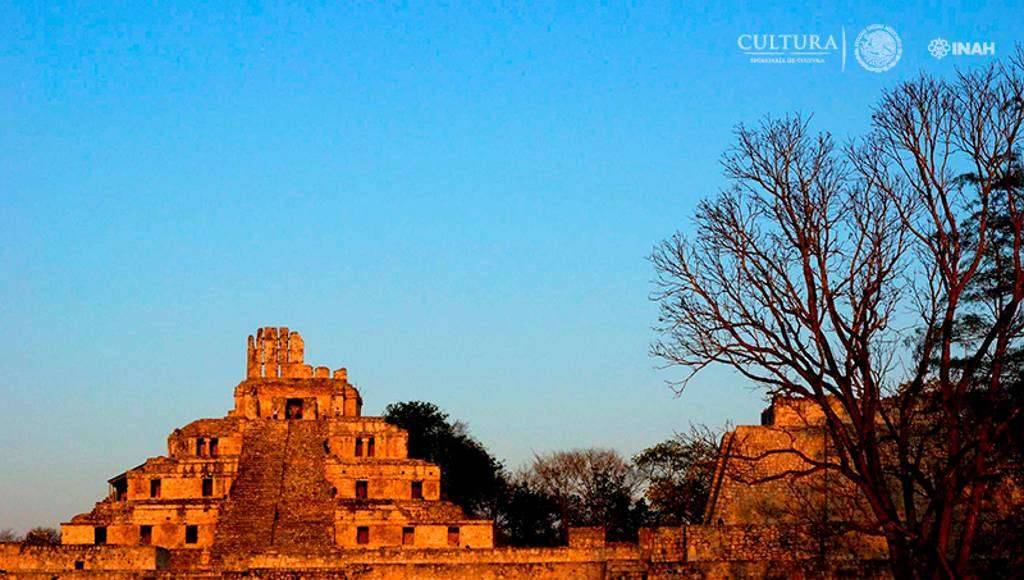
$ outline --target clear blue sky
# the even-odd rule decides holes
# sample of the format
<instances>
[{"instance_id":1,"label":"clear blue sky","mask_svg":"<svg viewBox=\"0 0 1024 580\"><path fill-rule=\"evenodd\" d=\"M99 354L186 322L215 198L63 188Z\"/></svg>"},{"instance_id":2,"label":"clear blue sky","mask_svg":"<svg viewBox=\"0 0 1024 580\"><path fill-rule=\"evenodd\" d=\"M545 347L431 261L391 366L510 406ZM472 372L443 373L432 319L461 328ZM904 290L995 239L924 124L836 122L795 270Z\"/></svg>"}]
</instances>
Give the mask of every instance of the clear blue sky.
<instances>
[{"instance_id":1,"label":"clear blue sky","mask_svg":"<svg viewBox=\"0 0 1024 580\"><path fill-rule=\"evenodd\" d=\"M995 42L1004 56L1024 34L1021 5L852 3L785 7L773 2L694 8L687 2L626 8L504 6L432 7L334 3L308 8L259 3L204 7L0 2L0 367L4 417L0 424L0 528L52 525L88 508L106 492L105 479L164 451L167 433L194 418L222 416L230 407L232 388L243 376L245 336L261 325L287 325L304 333L310 362L348 368L373 415L391 401L431 400L465 421L488 447L514 468L536 452L579 446L611 446L629 455L694 423L756 423L762 398L727 371L708 371L679 399L663 383L677 374L659 369L647 353L656 312L648 299L653 273L645 257L658 240L686 227L696 201L723 186L718 160L736 123L793 111L814 112L816 125L844 137L861 132L880 89L922 69L942 75L986 59L932 59L925 46L934 37ZM903 59L886 74L867 73L854 62L798 66L750 64L737 48L738 34L812 32L852 36L873 22L890 25L903 37Z\"/></svg>"}]
</instances>

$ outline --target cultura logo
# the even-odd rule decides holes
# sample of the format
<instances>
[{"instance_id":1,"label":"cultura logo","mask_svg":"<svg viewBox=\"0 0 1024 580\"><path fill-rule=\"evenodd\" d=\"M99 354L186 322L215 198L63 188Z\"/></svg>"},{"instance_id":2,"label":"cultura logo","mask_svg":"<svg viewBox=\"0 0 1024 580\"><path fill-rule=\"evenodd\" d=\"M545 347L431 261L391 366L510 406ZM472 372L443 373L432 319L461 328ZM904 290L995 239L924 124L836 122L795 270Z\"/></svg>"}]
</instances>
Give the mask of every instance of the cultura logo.
<instances>
[{"instance_id":1,"label":"cultura logo","mask_svg":"<svg viewBox=\"0 0 1024 580\"><path fill-rule=\"evenodd\" d=\"M950 44L946 39L940 38L936 38L928 43L928 50L931 55L937 59L941 59L948 55L950 51Z\"/></svg>"},{"instance_id":2,"label":"cultura logo","mask_svg":"<svg viewBox=\"0 0 1024 580\"><path fill-rule=\"evenodd\" d=\"M891 69L900 60L902 53L902 43L900 37L891 27L879 24L874 24L867 27L858 34L854 43L854 53L857 60L862 67L871 72L881 73Z\"/></svg>"},{"instance_id":3,"label":"cultura logo","mask_svg":"<svg viewBox=\"0 0 1024 580\"><path fill-rule=\"evenodd\" d=\"M798 34L745 33L737 36L737 46L749 59L751 63L762 64L823 64L836 54L839 49L839 44L833 35L816 33ZM845 35L843 41L843 58L845 63Z\"/></svg>"},{"instance_id":4,"label":"cultura logo","mask_svg":"<svg viewBox=\"0 0 1024 580\"><path fill-rule=\"evenodd\" d=\"M845 73L849 47L863 69L877 73L885 72L895 66L902 56L902 41L893 28L880 24L873 24L860 31L852 45L847 42L846 27L840 27L837 34L818 31L811 33L787 33L753 32L738 34L736 41L737 48L754 64L789 65L837 63Z\"/></svg>"}]
</instances>

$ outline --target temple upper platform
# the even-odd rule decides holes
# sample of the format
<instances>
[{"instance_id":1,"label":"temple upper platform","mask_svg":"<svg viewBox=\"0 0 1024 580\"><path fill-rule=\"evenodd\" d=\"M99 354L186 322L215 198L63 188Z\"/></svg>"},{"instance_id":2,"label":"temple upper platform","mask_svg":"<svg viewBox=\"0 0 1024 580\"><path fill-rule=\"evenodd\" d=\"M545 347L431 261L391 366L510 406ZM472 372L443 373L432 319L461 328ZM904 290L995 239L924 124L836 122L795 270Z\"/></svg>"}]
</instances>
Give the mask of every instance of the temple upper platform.
<instances>
[{"instance_id":1,"label":"temple upper platform","mask_svg":"<svg viewBox=\"0 0 1024 580\"><path fill-rule=\"evenodd\" d=\"M326 366L312 366L304 362L304 342L300 334L285 327L263 327L247 338L247 363L246 378L235 389L235 408L230 415L250 419L320 419L361 416L362 400L358 390L347 381L347 370L343 367L332 371Z\"/></svg>"}]
</instances>

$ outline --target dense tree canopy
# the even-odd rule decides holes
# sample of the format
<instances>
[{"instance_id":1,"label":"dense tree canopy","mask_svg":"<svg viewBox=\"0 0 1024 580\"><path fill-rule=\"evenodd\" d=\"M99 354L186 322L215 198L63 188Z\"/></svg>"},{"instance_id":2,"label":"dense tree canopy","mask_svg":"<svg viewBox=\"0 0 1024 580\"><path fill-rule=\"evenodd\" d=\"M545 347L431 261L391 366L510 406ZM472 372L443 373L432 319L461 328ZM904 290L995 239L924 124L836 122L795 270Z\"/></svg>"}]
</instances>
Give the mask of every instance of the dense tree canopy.
<instances>
[{"instance_id":1,"label":"dense tree canopy","mask_svg":"<svg viewBox=\"0 0 1024 580\"><path fill-rule=\"evenodd\" d=\"M650 520L650 512L641 495L641 478L635 467L614 451L606 449L578 449L537 456L529 469L520 474L520 479L534 490L552 498L559 509L558 520L563 539L569 526L605 526L610 540L635 540L638 529Z\"/></svg>"},{"instance_id":2,"label":"dense tree canopy","mask_svg":"<svg viewBox=\"0 0 1024 580\"><path fill-rule=\"evenodd\" d=\"M997 373L1005 387L1000 393L990 393L983 382L973 384L968 391L967 411L979 420L994 416L1006 421L1009 427L1006 444L994 447L991 454L992 479L997 482L992 502L979 513L977 552L979 563L974 567L981 576L994 576L1005 570L1024 571L1024 505L1011 499L1024 485L1024 405L1024 346L1020 339L1024 334L1024 312L1018 312L1006 338L1007 345L1000 356L985 356L981 378ZM1013 296L1015 283L1013 262L1015 252L1013 213L1006 205L1012 196L995 196L987 207L975 206L973 214L967 221L965 238L970 246L980 242L977 233L984 221L991 233L976 275L967 286L964 295L965 311L953 321L953 332L961 352L967 352L985 337L986 330L994 324L993 318ZM992 185L995 191L1024 191L1024 167L1018 150L1009 161L1003 180ZM979 180L974 171L962 175L963 182L976 186ZM953 365L969 365L970 360L955 357Z\"/></svg>"},{"instance_id":3,"label":"dense tree canopy","mask_svg":"<svg viewBox=\"0 0 1024 580\"><path fill-rule=\"evenodd\" d=\"M717 435L705 427L694 427L687 433L683 433L644 450L634 457L633 462L644 480L646 488L645 495L658 525L698 524L702 522L711 487L719 447Z\"/></svg>"},{"instance_id":4,"label":"dense tree canopy","mask_svg":"<svg viewBox=\"0 0 1024 580\"><path fill-rule=\"evenodd\" d=\"M35 527L28 531L25 536L23 542L29 545L56 545L60 544L60 531L51 527Z\"/></svg>"},{"instance_id":5,"label":"dense tree canopy","mask_svg":"<svg viewBox=\"0 0 1024 580\"><path fill-rule=\"evenodd\" d=\"M448 415L432 403L415 401L390 404L385 410L384 417L390 423L407 430L409 434L408 452L409 456L438 464L441 468L443 497L461 506L469 515L484 517L492 514L496 500L502 493L506 483L502 464L488 452L482 444L471 436L463 423L450 420Z\"/></svg>"},{"instance_id":6,"label":"dense tree canopy","mask_svg":"<svg viewBox=\"0 0 1024 580\"><path fill-rule=\"evenodd\" d=\"M537 455L531 463L512 475L468 431L464 424L453 420L434 404L426 402L404 402L390 405L385 410L385 420L409 431L409 456L433 462L441 466L443 495L476 517L494 518L496 539L499 544L522 546L552 546L564 544L569 526L605 526L610 540L635 540L639 527L659 522L669 525L699 521L710 483L712 465L717 446L712 433L705 429L696 429L644 451L632 462L608 449L581 449ZM644 492L656 509L648 507Z\"/></svg>"},{"instance_id":7,"label":"dense tree canopy","mask_svg":"<svg viewBox=\"0 0 1024 580\"><path fill-rule=\"evenodd\" d=\"M560 507L555 497L535 488L521 478L514 478L506 486L503 494L497 503L495 522L498 541L503 544L517 546L556 546L562 543Z\"/></svg>"}]
</instances>

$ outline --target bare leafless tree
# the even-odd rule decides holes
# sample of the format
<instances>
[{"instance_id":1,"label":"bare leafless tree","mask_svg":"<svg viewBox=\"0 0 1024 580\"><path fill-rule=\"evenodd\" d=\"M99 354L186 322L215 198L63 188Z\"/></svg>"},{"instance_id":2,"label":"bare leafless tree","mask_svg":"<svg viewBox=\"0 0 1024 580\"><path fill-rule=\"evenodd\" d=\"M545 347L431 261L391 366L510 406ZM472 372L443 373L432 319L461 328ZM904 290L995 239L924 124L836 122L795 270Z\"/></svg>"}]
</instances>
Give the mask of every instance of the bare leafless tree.
<instances>
[{"instance_id":1,"label":"bare leafless tree","mask_svg":"<svg viewBox=\"0 0 1024 580\"><path fill-rule=\"evenodd\" d=\"M61 542L59 529L50 527L35 527L27 532L24 539L24 543L30 545L59 545Z\"/></svg>"},{"instance_id":2,"label":"bare leafless tree","mask_svg":"<svg viewBox=\"0 0 1024 580\"><path fill-rule=\"evenodd\" d=\"M519 479L534 489L553 498L559 507L562 532L566 533L568 526L606 526L609 538L617 540L633 539L640 525L646 523L647 513L645 504L640 503L642 478L633 465L614 450L594 448L553 452L536 456L529 468L519 474Z\"/></svg>"},{"instance_id":3,"label":"bare leafless tree","mask_svg":"<svg viewBox=\"0 0 1024 580\"><path fill-rule=\"evenodd\" d=\"M1019 346L1024 277L1024 200L1019 187L1007 186L1024 122L1024 56L1019 50L1013 58L984 69L959 73L950 81L921 76L886 92L872 113L872 130L865 138L840 147L828 133L813 134L805 117L770 118L754 128L739 126L735 145L723 158L731 187L699 205L692 235L678 234L658 246L651 257L658 274L661 339L651 347L655 355L689 370L676 388L709 364L726 364L774 394L810 398L820 407L835 450L825 462L808 457L808 470L830 470L847 479L861 494L878 532L886 538L893 571L898 578L969 576L972 548L983 508L998 479L997 454L1021 408L1006 404L1007 376L999 367L1006 354ZM957 321L983 307L965 299L996 236L987 217L997 205L1004 213L1003 239L1010 259L1001 266L1011 284L988 308L981 331L968 342L957 332Z\"/></svg>"}]
</instances>

